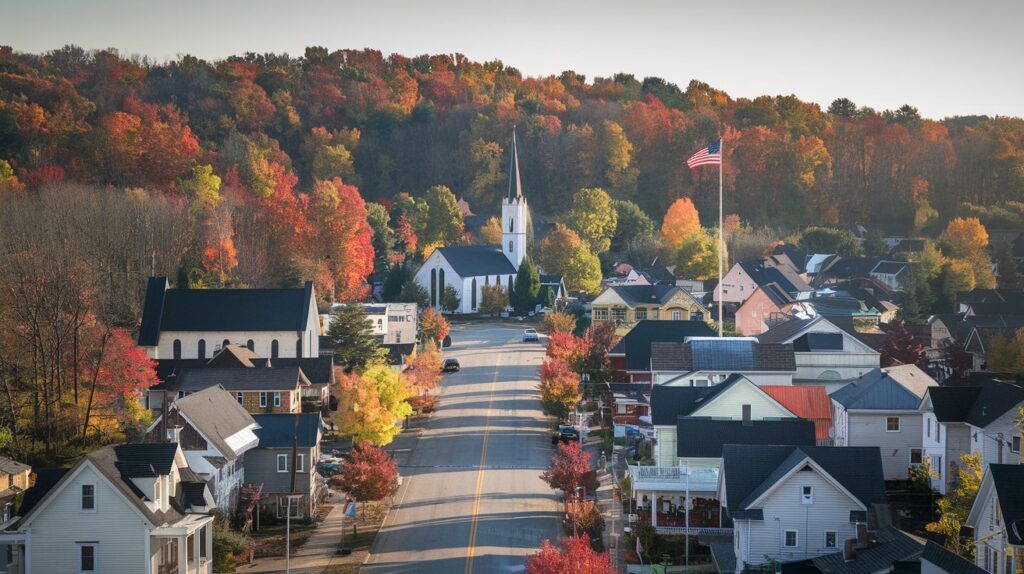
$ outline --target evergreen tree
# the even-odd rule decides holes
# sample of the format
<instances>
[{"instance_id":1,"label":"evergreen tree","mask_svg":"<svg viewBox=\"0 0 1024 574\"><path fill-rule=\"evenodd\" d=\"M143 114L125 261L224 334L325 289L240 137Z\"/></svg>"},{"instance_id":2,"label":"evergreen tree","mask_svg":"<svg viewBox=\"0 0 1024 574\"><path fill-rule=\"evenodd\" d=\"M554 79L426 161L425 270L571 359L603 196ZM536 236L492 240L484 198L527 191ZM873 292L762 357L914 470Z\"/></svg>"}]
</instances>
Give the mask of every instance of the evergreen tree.
<instances>
[{"instance_id":1,"label":"evergreen tree","mask_svg":"<svg viewBox=\"0 0 1024 574\"><path fill-rule=\"evenodd\" d=\"M359 304L347 304L339 307L332 312L331 323L328 331L328 335L335 349L334 356L334 362L349 372L353 371L362 372L367 365L384 359L387 355L386 351L379 343L374 335L364 307Z\"/></svg>"},{"instance_id":2,"label":"evergreen tree","mask_svg":"<svg viewBox=\"0 0 1024 574\"><path fill-rule=\"evenodd\" d=\"M511 302L517 313L521 314L526 314L536 305L540 286L540 281L539 274L529 257L525 257L519 267L511 296Z\"/></svg>"}]
</instances>

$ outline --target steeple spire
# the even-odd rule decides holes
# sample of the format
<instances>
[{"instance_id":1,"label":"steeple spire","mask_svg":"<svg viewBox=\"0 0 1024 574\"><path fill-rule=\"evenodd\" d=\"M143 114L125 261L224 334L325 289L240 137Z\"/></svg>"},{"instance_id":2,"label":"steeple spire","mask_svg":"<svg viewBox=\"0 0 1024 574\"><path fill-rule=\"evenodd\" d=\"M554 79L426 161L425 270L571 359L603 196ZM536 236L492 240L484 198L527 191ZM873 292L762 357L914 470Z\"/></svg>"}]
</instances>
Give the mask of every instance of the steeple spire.
<instances>
[{"instance_id":1,"label":"steeple spire","mask_svg":"<svg viewBox=\"0 0 1024 574\"><path fill-rule=\"evenodd\" d=\"M521 186L516 139L515 126L513 126L513 140L510 154L509 175L509 179L508 200L511 202L523 198Z\"/></svg>"}]
</instances>

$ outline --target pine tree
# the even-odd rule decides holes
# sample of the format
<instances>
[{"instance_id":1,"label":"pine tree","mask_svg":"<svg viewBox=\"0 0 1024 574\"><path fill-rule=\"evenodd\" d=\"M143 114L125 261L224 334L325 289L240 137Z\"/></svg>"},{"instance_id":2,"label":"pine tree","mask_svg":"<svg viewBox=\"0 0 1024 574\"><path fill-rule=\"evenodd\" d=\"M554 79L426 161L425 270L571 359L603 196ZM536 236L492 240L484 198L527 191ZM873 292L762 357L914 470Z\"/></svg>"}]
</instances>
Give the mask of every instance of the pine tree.
<instances>
[{"instance_id":1,"label":"pine tree","mask_svg":"<svg viewBox=\"0 0 1024 574\"><path fill-rule=\"evenodd\" d=\"M522 262L518 270L511 296L511 302L517 313L522 315L527 313L534 308L536 304L540 287L540 280L538 272L529 257L525 257Z\"/></svg>"}]
</instances>

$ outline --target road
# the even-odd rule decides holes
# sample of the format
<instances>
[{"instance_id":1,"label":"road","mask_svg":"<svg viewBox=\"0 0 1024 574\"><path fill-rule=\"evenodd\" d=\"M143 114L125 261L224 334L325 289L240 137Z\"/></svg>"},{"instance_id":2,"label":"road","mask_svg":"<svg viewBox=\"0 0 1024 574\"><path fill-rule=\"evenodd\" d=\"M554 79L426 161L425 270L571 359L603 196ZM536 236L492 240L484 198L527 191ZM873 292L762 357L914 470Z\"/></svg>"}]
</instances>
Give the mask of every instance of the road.
<instances>
[{"instance_id":1,"label":"road","mask_svg":"<svg viewBox=\"0 0 1024 574\"><path fill-rule=\"evenodd\" d=\"M453 345L444 355L460 359L462 371L445 375L439 392L440 402L401 471L404 481L383 529L377 536L371 556L362 572L379 573L495 573L524 571L524 557L536 551L542 539L556 539L560 533L559 509L554 492L538 477L548 466L551 450L549 428L541 412L536 389L537 371L543 356L543 345L521 341L522 327L484 323L452 327Z\"/></svg>"}]
</instances>

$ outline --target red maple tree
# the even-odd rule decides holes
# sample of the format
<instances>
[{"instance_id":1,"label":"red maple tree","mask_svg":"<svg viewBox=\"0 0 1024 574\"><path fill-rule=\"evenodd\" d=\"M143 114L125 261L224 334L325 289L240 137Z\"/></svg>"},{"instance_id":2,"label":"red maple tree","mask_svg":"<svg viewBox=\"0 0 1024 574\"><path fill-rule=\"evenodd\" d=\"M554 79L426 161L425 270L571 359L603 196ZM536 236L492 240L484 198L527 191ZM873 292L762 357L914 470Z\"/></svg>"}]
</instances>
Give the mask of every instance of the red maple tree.
<instances>
[{"instance_id":1,"label":"red maple tree","mask_svg":"<svg viewBox=\"0 0 1024 574\"><path fill-rule=\"evenodd\" d=\"M908 331L902 322L896 320L892 326L881 350L881 362L883 367L913 364L922 364L926 358L926 349L922 343Z\"/></svg>"},{"instance_id":2,"label":"red maple tree","mask_svg":"<svg viewBox=\"0 0 1024 574\"><path fill-rule=\"evenodd\" d=\"M564 549L560 549L548 540L544 540L539 551L535 554L528 557L526 561L526 574L610 574L614 572L610 560L610 556L607 552L599 553L594 551L586 534L564 538Z\"/></svg>"},{"instance_id":3,"label":"red maple tree","mask_svg":"<svg viewBox=\"0 0 1024 574\"><path fill-rule=\"evenodd\" d=\"M355 445L348 458L341 466L338 474L331 479L332 484L341 488L357 501L378 501L392 494L397 488L398 471L397 462L389 458L384 450L363 440Z\"/></svg>"},{"instance_id":4,"label":"red maple tree","mask_svg":"<svg viewBox=\"0 0 1024 574\"><path fill-rule=\"evenodd\" d=\"M576 487L584 485L585 477L590 470L590 454L585 451L578 442L559 443L557 450L551 454L551 468L540 477L554 489L559 489L566 493L572 493Z\"/></svg>"}]
</instances>

